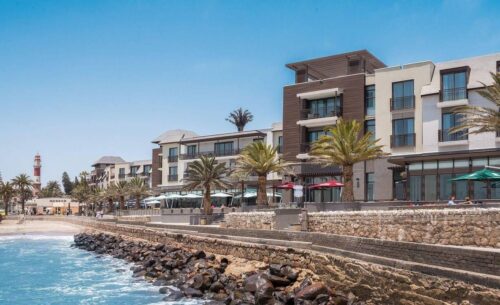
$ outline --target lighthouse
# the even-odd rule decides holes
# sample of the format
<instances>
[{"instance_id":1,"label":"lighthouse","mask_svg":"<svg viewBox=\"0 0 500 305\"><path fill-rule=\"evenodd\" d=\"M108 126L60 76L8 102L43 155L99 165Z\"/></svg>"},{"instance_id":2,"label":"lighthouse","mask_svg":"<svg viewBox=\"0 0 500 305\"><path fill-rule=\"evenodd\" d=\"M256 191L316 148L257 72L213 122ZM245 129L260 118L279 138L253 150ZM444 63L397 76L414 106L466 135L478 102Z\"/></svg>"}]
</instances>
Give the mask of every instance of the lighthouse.
<instances>
[{"instance_id":1,"label":"lighthouse","mask_svg":"<svg viewBox=\"0 0 500 305\"><path fill-rule=\"evenodd\" d=\"M36 196L40 193L41 189L41 159L40 154L36 153L34 160L34 164L33 169L34 167L34 172L33 177L34 175L33 188L33 195Z\"/></svg>"}]
</instances>

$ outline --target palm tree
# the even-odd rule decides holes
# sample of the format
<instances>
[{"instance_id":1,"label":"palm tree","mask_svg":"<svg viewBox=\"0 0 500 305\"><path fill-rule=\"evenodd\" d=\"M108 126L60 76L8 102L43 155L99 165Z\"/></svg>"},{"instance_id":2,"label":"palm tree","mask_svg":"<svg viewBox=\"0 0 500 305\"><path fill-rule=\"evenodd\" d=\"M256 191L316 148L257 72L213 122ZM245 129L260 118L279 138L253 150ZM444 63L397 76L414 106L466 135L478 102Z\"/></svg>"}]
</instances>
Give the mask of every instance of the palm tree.
<instances>
[{"instance_id":1,"label":"palm tree","mask_svg":"<svg viewBox=\"0 0 500 305\"><path fill-rule=\"evenodd\" d=\"M372 134L369 132L360 137L362 130L362 124L355 120L347 120L339 119L335 126L326 129L327 134L320 137L317 141L313 143L310 154L314 160L327 166L342 166L342 172L344 187L342 194L342 201L346 202L350 202L354 201L353 186L353 167L355 163L378 158L387 155L382 150L383 145L377 145L379 139L375 140L371 138Z\"/></svg>"},{"instance_id":2,"label":"palm tree","mask_svg":"<svg viewBox=\"0 0 500 305\"><path fill-rule=\"evenodd\" d=\"M144 180L138 177L134 177L128 184L128 194L136 199L136 209L140 209L141 207L141 199L146 196L150 194L149 188L147 184L145 184Z\"/></svg>"},{"instance_id":3,"label":"palm tree","mask_svg":"<svg viewBox=\"0 0 500 305\"><path fill-rule=\"evenodd\" d=\"M15 193L16 192L14 187L10 182L6 182L6 183L1 182L0 185L0 195L2 198L4 203L5 209L5 214L7 217L8 213L8 209L10 200L14 197Z\"/></svg>"},{"instance_id":4,"label":"palm tree","mask_svg":"<svg viewBox=\"0 0 500 305\"><path fill-rule=\"evenodd\" d=\"M451 129L449 133L466 132L470 134L475 134L487 132L500 132L500 73L495 74L491 73L493 80L493 85L489 86L483 83L481 84L487 88L477 91L480 95L491 102L493 107L489 107L473 106L469 105L457 107L453 109L454 113L463 115L459 126Z\"/></svg>"},{"instance_id":5,"label":"palm tree","mask_svg":"<svg viewBox=\"0 0 500 305\"><path fill-rule=\"evenodd\" d=\"M111 185L107 188L106 188L102 194L104 200L108 202L108 210L109 212L113 212L114 208L114 198L118 197L117 196L115 190L115 185Z\"/></svg>"},{"instance_id":6,"label":"palm tree","mask_svg":"<svg viewBox=\"0 0 500 305\"><path fill-rule=\"evenodd\" d=\"M257 205L263 205L267 204L267 193L266 189L267 181L267 174L274 172L284 172L288 170L289 164L281 161L278 156L277 148L266 144L262 141L256 141L245 147L238 158L235 172L239 175L258 175Z\"/></svg>"},{"instance_id":7,"label":"palm tree","mask_svg":"<svg viewBox=\"0 0 500 305\"><path fill-rule=\"evenodd\" d=\"M113 187L113 191L112 191L115 197L119 199L120 209L120 210L124 210L125 208L125 199L128 195L128 183L125 181L119 181L119 182L112 186Z\"/></svg>"},{"instance_id":8,"label":"palm tree","mask_svg":"<svg viewBox=\"0 0 500 305\"><path fill-rule=\"evenodd\" d=\"M59 183L56 181L49 181L45 187L41 189L41 196L44 197L59 197L63 195L63 193L61 190Z\"/></svg>"},{"instance_id":9,"label":"palm tree","mask_svg":"<svg viewBox=\"0 0 500 305\"><path fill-rule=\"evenodd\" d=\"M22 208L23 214L24 212L25 206L25 202L30 196L33 183L33 182L28 175L24 174L21 174L12 179L12 183L21 200Z\"/></svg>"},{"instance_id":10,"label":"palm tree","mask_svg":"<svg viewBox=\"0 0 500 305\"><path fill-rule=\"evenodd\" d=\"M238 131L239 132L243 131L245 126L250 122L253 120L253 116L249 110L244 110L240 107L230 113L226 120L227 121L236 126Z\"/></svg>"},{"instance_id":11,"label":"palm tree","mask_svg":"<svg viewBox=\"0 0 500 305\"><path fill-rule=\"evenodd\" d=\"M78 214L81 214L81 204L83 203L87 204L89 200L91 197L91 190L86 183L80 183L75 187L73 188L72 192L71 197L79 203L78 210Z\"/></svg>"},{"instance_id":12,"label":"palm tree","mask_svg":"<svg viewBox=\"0 0 500 305\"><path fill-rule=\"evenodd\" d=\"M227 179L229 172L224 163L218 163L215 159L215 157L201 156L200 159L190 163L186 171L187 177L183 180L187 184L182 188L185 190L203 189L203 206L205 215L209 215L212 214L211 201L211 189L226 189L231 186Z\"/></svg>"}]
</instances>

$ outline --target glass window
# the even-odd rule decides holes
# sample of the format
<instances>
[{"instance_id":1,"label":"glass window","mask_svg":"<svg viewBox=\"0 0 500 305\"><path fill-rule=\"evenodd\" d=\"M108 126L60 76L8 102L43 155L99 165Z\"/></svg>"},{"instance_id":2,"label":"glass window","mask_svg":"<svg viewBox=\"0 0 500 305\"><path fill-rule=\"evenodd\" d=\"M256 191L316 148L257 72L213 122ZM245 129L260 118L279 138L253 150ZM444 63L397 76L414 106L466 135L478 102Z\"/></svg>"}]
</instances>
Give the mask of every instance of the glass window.
<instances>
[{"instance_id":1,"label":"glass window","mask_svg":"<svg viewBox=\"0 0 500 305\"><path fill-rule=\"evenodd\" d=\"M375 85L370 85L365 87L365 109L366 113L365 114L369 116L374 116L375 114Z\"/></svg>"},{"instance_id":2,"label":"glass window","mask_svg":"<svg viewBox=\"0 0 500 305\"><path fill-rule=\"evenodd\" d=\"M474 200L485 199L487 198L487 186L486 182L480 181L473 181L473 198Z\"/></svg>"},{"instance_id":3,"label":"glass window","mask_svg":"<svg viewBox=\"0 0 500 305\"><path fill-rule=\"evenodd\" d=\"M404 119L399 119L393 120L392 133L392 146L395 147L406 146L410 146L414 145L414 118L406 118Z\"/></svg>"},{"instance_id":4,"label":"glass window","mask_svg":"<svg viewBox=\"0 0 500 305\"><path fill-rule=\"evenodd\" d=\"M415 163L411 163L409 166L409 170L411 171L418 170L422 170L422 164L421 162L417 162Z\"/></svg>"},{"instance_id":5,"label":"glass window","mask_svg":"<svg viewBox=\"0 0 500 305\"><path fill-rule=\"evenodd\" d=\"M178 170L177 166L171 166L173 167L169 167L169 175L172 176L177 175L177 168Z\"/></svg>"},{"instance_id":6,"label":"glass window","mask_svg":"<svg viewBox=\"0 0 500 305\"><path fill-rule=\"evenodd\" d=\"M483 167L487 165L488 165L487 158L481 158L479 159L473 159L472 162L472 166L477 167Z\"/></svg>"},{"instance_id":7,"label":"glass window","mask_svg":"<svg viewBox=\"0 0 500 305\"><path fill-rule=\"evenodd\" d=\"M119 177L121 178L125 177L125 168L119 168Z\"/></svg>"},{"instance_id":8,"label":"glass window","mask_svg":"<svg viewBox=\"0 0 500 305\"><path fill-rule=\"evenodd\" d=\"M467 130L460 131L455 133L450 133L450 129L460 126L462 122L463 118L463 114L453 113L442 113L442 122L441 141L444 142L448 141L467 140Z\"/></svg>"},{"instance_id":9,"label":"glass window","mask_svg":"<svg viewBox=\"0 0 500 305\"><path fill-rule=\"evenodd\" d=\"M455 195L457 200L464 200L468 195L468 181L455 181ZM459 176L460 175L455 175L455 177Z\"/></svg>"},{"instance_id":10,"label":"glass window","mask_svg":"<svg viewBox=\"0 0 500 305\"><path fill-rule=\"evenodd\" d=\"M220 156L220 155L224 156L225 155L229 155L233 154L233 142L224 142L220 143L215 143L214 146L214 150L215 154Z\"/></svg>"},{"instance_id":11,"label":"glass window","mask_svg":"<svg viewBox=\"0 0 500 305\"><path fill-rule=\"evenodd\" d=\"M327 135L327 132L322 130L318 131L308 131L307 136L307 141L310 143L317 141L321 136L326 135Z\"/></svg>"},{"instance_id":12,"label":"glass window","mask_svg":"<svg viewBox=\"0 0 500 305\"><path fill-rule=\"evenodd\" d=\"M463 99L467 98L467 85L466 70L462 71L447 73L442 74L441 82L442 86L442 92L441 96L443 101L449 101Z\"/></svg>"},{"instance_id":13,"label":"glass window","mask_svg":"<svg viewBox=\"0 0 500 305\"><path fill-rule=\"evenodd\" d=\"M441 160L443 161L439 161L439 168L442 169L448 169L453 168L453 160Z\"/></svg>"},{"instance_id":14,"label":"glass window","mask_svg":"<svg viewBox=\"0 0 500 305\"><path fill-rule=\"evenodd\" d=\"M317 118L333 116L342 116L342 107L341 96L336 97L332 97L323 99L310 100L307 102L308 110L308 118Z\"/></svg>"},{"instance_id":15,"label":"glass window","mask_svg":"<svg viewBox=\"0 0 500 305\"><path fill-rule=\"evenodd\" d=\"M442 174L440 175L439 176L439 199L442 200L447 200L451 197L452 193L452 181L449 180L453 178L452 174Z\"/></svg>"},{"instance_id":16,"label":"glass window","mask_svg":"<svg viewBox=\"0 0 500 305\"><path fill-rule=\"evenodd\" d=\"M278 139L278 148L277 146L278 153L282 153L283 147L283 136L279 136Z\"/></svg>"},{"instance_id":17,"label":"glass window","mask_svg":"<svg viewBox=\"0 0 500 305\"><path fill-rule=\"evenodd\" d=\"M404 180L402 176L402 172L400 171L394 171L393 174L394 195L394 198L398 200L405 200L406 198L405 184Z\"/></svg>"},{"instance_id":18,"label":"glass window","mask_svg":"<svg viewBox=\"0 0 500 305\"><path fill-rule=\"evenodd\" d=\"M151 168L152 168L151 165L144 165L144 174L150 174Z\"/></svg>"},{"instance_id":19,"label":"glass window","mask_svg":"<svg viewBox=\"0 0 500 305\"><path fill-rule=\"evenodd\" d=\"M187 155L191 156L195 156L196 154L197 146L195 145L188 145L187 148Z\"/></svg>"},{"instance_id":20,"label":"glass window","mask_svg":"<svg viewBox=\"0 0 500 305\"><path fill-rule=\"evenodd\" d=\"M392 90L391 109L395 110L408 109L414 108L414 80L407 80L409 81L396 82L392 84Z\"/></svg>"},{"instance_id":21,"label":"glass window","mask_svg":"<svg viewBox=\"0 0 500 305\"><path fill-rule=\"evenodd\" d=\"M421 190L422 192L421 185L421 176L410 176L409 182L410 184L410 200L415 202L417 201L421 201Z\"/></svg>"},{"instance_id":22,"label":"glass window","mask_svg":"<svg viewBox=\"0 0 500 305\"><path fill-rule=\"evenodd\" d=\"M469 160L467 159L463 159L461 160L455 160L454 163L454 167L457 168L465 168L469 167Z\"/></svg>"},{"instance_id":23,"label":"glass window","mask_svg":"<svg viewBox=\"0 0 500 305\"><path fill-rule=\"evenodd\" d=\"M375 120L366 120L365 123L365 133L371 132L371 137L369 137L373 140L375 140Z\"/></svg>"},{"instance_id":24,"label":"glass window","mask_svg":"<svg viewBox=\"0 0 500 305\"><path fill-rule=\"evenodd\" d=\"M490 185L491 199L500 199L500 182L491 182Z\"/></svg>"},{"instance_id":25,"label":"glass window","mask_svg":"<svg viewBox=\"0 0 500 305\"><path fill-rule=\"evenodd\" d=\"M437 162L435 161L427 161L429 162L424 162L423 164L423 168L426 169L437 169Z\"/></svg>"},{"instance_id":26,"label":"glass window","mask_svg":"<svg viewBox=\"0 0 500 305\"><path fill-rule=\"evenodd\" d=\"M374 185L374 173L366 173L366 177L365 181L366 185L366 195L367 201L373 201Z\"/></svg>"},{"instance_id":27,"label":"glass window","mask_svg":"<svg viewBox=\"0 0 500 305\"><path fill-rule=\"evenodd\" d=\"M177 156L178 148L176 147L172 147L170 148L169 149L169 155L170 157Z\"/></svg>"},{"instance_id":28,"label":"glass window","mask_svg":"<svg viewBox=\"0 0 500 305\"><path fill-rule=\"evenodd\" d=\"M435 201L437 198L437 192L436 194L437 188L437 184L436 175L425 175L424 178L424 187L425 193L424 191L426 201Z\"/></svg>"},{"instance_id":29,"label":"glass window","mask_svg":"<svg viewBox=\"0 0 500 305\"><path fill-rule=\"evenodd\" d=\"M130 168L131 174L134 175L137 173L138 167L134 166Z\"/></svg>"},{"instance_id":30,"label":"glass window","mask_svg":"<svg viewBox=\"0 0 500 305\"><path fill-rule=\"evenodd\" d=\"M489 160L489 165L496 166L496 165L500 165L500 157L490 157Z\"/></svg>"}]
</instances>

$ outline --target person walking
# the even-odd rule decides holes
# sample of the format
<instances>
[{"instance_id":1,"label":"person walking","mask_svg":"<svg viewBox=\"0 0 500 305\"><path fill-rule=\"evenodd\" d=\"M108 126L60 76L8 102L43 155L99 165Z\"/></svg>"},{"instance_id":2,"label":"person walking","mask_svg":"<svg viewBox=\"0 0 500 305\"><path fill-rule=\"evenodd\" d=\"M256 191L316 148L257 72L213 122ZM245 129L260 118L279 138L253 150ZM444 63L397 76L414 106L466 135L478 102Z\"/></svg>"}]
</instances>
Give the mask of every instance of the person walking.
<instances>
[{"instance_id":1,"label":"person walking","mask_svg":"<svg viewBox=\"0 0 500 305\"><path fill-rule=\"evenodd\" d=\"M453 194L450 198L449 202L448 200L448 205L456 205L455 201L455 197Z\"/></svg>"}]
</instances>

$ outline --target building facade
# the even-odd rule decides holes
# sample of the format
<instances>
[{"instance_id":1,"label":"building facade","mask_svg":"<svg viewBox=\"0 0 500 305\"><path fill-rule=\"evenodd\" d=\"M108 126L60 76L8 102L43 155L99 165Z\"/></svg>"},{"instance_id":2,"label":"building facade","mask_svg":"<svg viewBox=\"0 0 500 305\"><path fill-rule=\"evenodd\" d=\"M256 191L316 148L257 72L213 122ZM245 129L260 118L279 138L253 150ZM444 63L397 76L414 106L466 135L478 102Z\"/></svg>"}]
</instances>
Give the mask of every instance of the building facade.
<instances>
[{"instance_id":1,"label":"building facade","mask_svg":"<svg viewBox=\"0 0 500 305\"><path fill-rule=\"evenodd\" d=\"M151 188L152 164L152 160L144 160L128 162L119 157L111 156L105 156L94 162L90 180L91 185L103 189L120 182L123 181L127 182L136 177L143 179L146 184Z\"/></svg>"},{"instance_id":2,"label":"building facade","mask_svg":"<svg viewBox=\"0 0 500 305\"><path fill-rule=\"evenodd\" d=\"M200 136L193 132L188 130L171 130L164 133L151 142L160 146L152 150L152 187L157 193L172 192L180 192L184 185L183 181L187 169L190 163L198 159L203 155L214 156L218 162L224 162L229 169L234 169L236 165L236 159L242 150L249 144L255 141L264 141L268 144L277 147L279 153L281 153L282 131L281 123L275 123L270 129L254 130ZM281 176L275 173L268 175L269 184L281 182ZM245 187L256 185L256 177L249 177L243 180ZM230 178L230 181L234 182L234 188L238 190L241 182L234 178Z\"/></svg>"}]
</instances>

